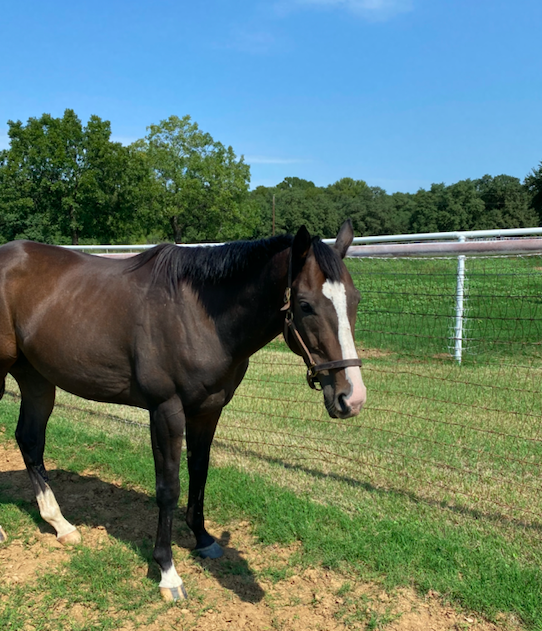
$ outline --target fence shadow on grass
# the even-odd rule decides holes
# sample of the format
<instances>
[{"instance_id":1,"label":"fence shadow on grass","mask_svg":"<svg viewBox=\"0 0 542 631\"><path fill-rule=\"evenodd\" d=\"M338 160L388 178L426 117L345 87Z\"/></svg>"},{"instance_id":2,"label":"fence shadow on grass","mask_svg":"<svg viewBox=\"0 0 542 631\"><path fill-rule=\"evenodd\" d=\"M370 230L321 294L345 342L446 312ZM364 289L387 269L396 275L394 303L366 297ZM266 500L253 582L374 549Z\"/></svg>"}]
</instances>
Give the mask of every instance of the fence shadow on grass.
<instances>
[{"instance_id":1,"label":"fence shadow on grass","mask_svg":"<svg viewBox=\"0 0 542 631\"><path fill-rule=\"evenodd\" d=\"M407 490L391 486L383 487L377 486L365 480L361 480L347 475L331 472L324 472L306 465L289 461L278 457L268 456L257 451L245 448L237 449L223 439L215 439L215 445L235 452L242 456L247 456L280 466L286 469L306 474L319 479L329 479L378 495L391 495L403 497L414 503L419 503L438 508L477 520L483 519L495 523L507 526L511 525L537 532L542 532L542 516L532 515L532 521L512 517L502 512L483 510L453 504L449 502L428 498Z\"/></svg>"},{"instance_id":2,"label":"fence shadow on grass","mask_svg":"<svg viewBox=\"0 0 542 631\"><path fill-rule=\"evenodd\" d=\"M148 565L147 577L159 583L160 577L158 567L152 558L158 513L154 497L138 491L123 488L115 484L106 482L92 475L86 476L60 469L53 469L49 472L51 485L64 516L75 525L96 528L102 527L113 537L130 545ZM226 550L223 558L215 560L202 560L195 558L195 562L206 568L224 588L235 593L242 601L254 603L261 601L265 594L248 562L232 544L229 532L223 532L219 540ZM14 503L30 515L40 532L54 534L54 530L40 517L26 470L0 472L0 503ZM184 521L185 508L179 508L175 514L173 542L182 548L189 550L194 547L195 539ZM18 534L7 532L9 538Z\"/></svg>"}]
</instances>

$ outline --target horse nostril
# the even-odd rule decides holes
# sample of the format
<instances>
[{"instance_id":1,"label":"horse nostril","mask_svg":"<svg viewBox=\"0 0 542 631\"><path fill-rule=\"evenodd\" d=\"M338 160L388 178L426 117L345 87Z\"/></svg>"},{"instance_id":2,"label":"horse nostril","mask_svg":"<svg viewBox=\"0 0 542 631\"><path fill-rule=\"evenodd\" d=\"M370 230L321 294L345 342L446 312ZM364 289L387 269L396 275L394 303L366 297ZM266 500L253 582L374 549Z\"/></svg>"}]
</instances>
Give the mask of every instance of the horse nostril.
<instances>
[{"instance_id":1,"label":"horse nostril","mask_svg":"<svg viewBox=\"0 0 542 631\"><path fill-rule=\"evenodd\" d=\"M350 407L347 402L346 395L342 392L337 398L340 409L343 414L348 414L346 413L350 412Z\"/></svg>"}]
</instances>

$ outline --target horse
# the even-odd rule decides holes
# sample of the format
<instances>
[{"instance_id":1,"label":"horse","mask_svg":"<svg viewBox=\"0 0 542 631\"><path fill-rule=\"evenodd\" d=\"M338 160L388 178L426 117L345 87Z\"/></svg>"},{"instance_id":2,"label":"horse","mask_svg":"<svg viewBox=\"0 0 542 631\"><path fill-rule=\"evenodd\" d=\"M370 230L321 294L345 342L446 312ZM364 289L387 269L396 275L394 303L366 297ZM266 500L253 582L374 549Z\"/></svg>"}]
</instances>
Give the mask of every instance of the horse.
<instances>
[{"instance_id":1,"label":"horse","mask_svg":"<svg viewBox=\"0 0 542 631\"><path fill-rule=\"evenodd\" d=\"M294 236L282 235L255 241L240 241L220 246L185 248L163 243L131 258L115 260L30 241L16 241L0 246L0 399L8 372L18 382L22 399L15 433L37 500L41 517L55 529L59 543L79 544L80 532L63 515L50 486L43 460L47 422L54 406L56 387L87 399L129 405L149 410L159 520L153 555L161 571L160 592L165 601L187 598L183 583L175 568L171 548L173 512L180 496L179 469L183 437L186 433L189 482L186 522L196 538L195 552L204 558L219 558L224 551L204 527L204 495L211 445L219 417L245 375L252 355L283 331L288 347L306 360L308 385L321 390L328 415L342 419L358 415L367 397L353 335L360 296L342 259L353 240L352 224L348 219L339 230L334 246L327 245L302 226ZM0 528L0 541L8 536Z\"/></svg>"}]
</instances>

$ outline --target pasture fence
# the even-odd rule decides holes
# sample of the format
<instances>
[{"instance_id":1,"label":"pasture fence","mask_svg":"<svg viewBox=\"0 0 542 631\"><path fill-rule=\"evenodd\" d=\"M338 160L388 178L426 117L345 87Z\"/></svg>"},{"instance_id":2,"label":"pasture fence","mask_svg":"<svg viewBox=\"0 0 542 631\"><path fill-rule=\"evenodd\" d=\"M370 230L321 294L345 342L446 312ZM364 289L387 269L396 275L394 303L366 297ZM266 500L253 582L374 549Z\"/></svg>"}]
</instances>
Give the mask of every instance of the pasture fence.
<instances>
[{"instance_id":1,"label":"pasture fence","mask_svg":"<svg viewBox=\"0 0 542 631\"><path fill-rule=\"evenodd\" d=\"M531 237L542 233L542 228L515 230L357 238L346 262L361 296L355 335L368 392L368 404L357 418L345 420L328 418L320 395L306 387L303 361L289 352L280 337L254 356L249 371L232 402L225 409L216 434L213 457L217 464L244 468L319 501L334 503L351 512L362 511L368 502L386 502L392 495L447 508L454 512L541 529L542 516L542 239Z\"/></svg>"},{"instance_id":2,"label":"pasture fence","mask_svg":"<svg viewBox=\"0 0 542 631\"><path fill-rule=\"evenodd\" d=\"M446 506L454 511L541 528L542 384L542 240L505 234L495 241L469 241L467 237L456 242L358 246L351 249L347 265L362 296L355 330L369 401L359 417L345 421L328 418L319 396L306 388L302 361L288 352L280 339L258 354L231 405L226 410L216 435L219 446L245 468L264 472L270 478L322 501L337 502L351 511L362 510L368 494L399 494L415 500Z\"/></svg>"}]
</instances>

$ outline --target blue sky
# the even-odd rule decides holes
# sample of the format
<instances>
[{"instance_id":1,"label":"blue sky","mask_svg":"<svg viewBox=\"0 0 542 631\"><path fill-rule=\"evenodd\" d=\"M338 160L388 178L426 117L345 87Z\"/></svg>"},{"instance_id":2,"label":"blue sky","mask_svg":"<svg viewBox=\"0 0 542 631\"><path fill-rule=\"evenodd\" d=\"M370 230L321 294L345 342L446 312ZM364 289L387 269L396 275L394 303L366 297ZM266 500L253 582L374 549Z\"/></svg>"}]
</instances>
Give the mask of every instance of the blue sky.
<instances>
[{"instance_id":1,"label":"blue sky","mask_svg":"<svg viewBox=\"0 0 542 631\"><path fill-rule=\"evenodd\" d=\"M0 29L3 57L0 69L0 147L7 147L7 119L26 121L45 112L60 116L65 108L73 108L85 123L92 113L111 121L114 138L127 143L145 135L147 126L171 115L190 115L203 130L241 154L251 166L252 186L278 184L285 176L299 176L323 186L347 176L393 191L412 191L437 183L504 173L522 178L542 160L542 2L538 0L284 0L118 1L32 1L2 2Z\"/></svg>"}]
</instances>

